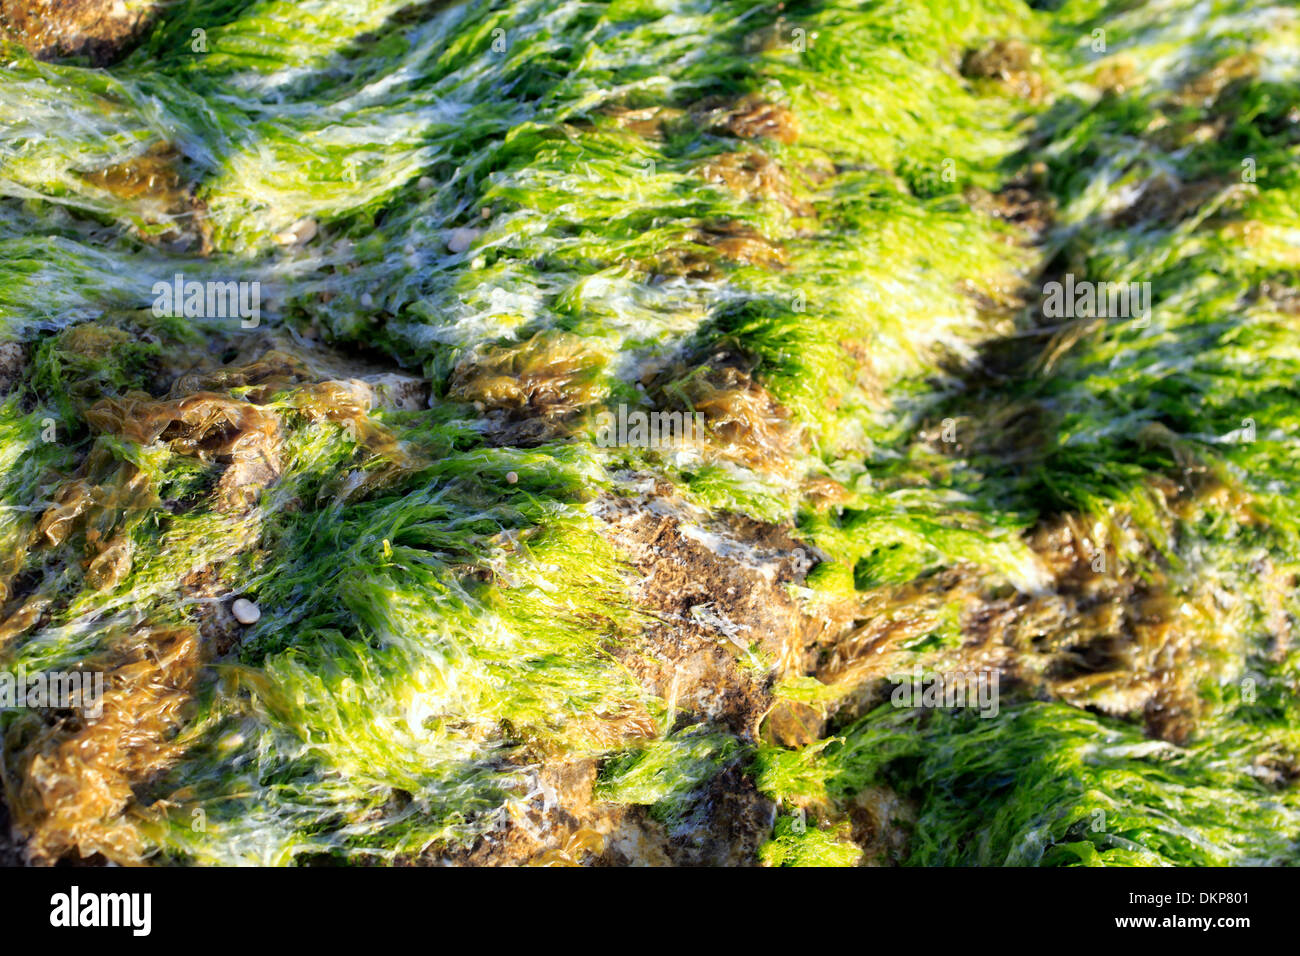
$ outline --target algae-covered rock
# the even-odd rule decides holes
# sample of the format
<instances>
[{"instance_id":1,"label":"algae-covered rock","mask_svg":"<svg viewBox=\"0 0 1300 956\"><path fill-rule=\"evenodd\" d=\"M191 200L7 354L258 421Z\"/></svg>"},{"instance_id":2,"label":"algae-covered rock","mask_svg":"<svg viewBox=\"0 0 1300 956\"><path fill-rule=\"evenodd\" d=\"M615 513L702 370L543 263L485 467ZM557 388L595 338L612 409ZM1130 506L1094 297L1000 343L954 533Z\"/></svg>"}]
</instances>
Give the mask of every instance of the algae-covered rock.
<instances>
[{"instance_id":1,"label":"algae-covered rock","mask_svg":"<svg viewBox=\"0 0 1300 956\"><path fill-rule=\"evenodd\" d=\"M1300 354L1296 347L1300 21L1288 10L1257 4L825 0L774 6L739 0L644 3L185 0L167 4L0 4L5 29L28 45L0 67L0 863L781 866L1295 864L1300 831L1297 616Z\"/></svg>"}]
</instances>

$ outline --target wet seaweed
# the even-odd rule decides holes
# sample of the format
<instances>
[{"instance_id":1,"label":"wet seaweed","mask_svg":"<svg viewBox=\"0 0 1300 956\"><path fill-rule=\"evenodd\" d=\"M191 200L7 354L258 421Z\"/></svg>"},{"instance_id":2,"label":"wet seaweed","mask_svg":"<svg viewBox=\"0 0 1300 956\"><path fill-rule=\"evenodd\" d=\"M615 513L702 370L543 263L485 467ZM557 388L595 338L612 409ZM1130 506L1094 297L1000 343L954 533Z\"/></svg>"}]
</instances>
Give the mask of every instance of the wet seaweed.
<instances>
[{"instance_id":1,"label":"wet seaweed","mask_svg":"<svg viewBox=\"0 0 1300 956\"><path fill-rule=\"evenodd\" d=\"M777 864L1286 864L1295 860L1297 480L1296 81L1294 12L1264 3L1067 3L1039 11L1015 0L804 4L781 10L750 0L589 4L560 0L435 4L196 0L166 6L136 50L107 71L8 51L0 73L0 543L0 668L104 668L111 688L103 722L0 711L6 801L34 862L94 855L120 863L466 860L560 863L646 859ZM1004 697L997 717L880 706L913 673L996 672ZM597 415L619 408L703 416L704 437L667 449L597 441ZM1047 315L1046 288L1064 279L1150 285L1142 316ZM258 284L258 316L160 309L154 288L180 282ZM511 843L511 827L547 811L557 767L576 768L565 823ZM235 598L256 604L255 621L234 616Z\"/></svg>"}]
</instances>

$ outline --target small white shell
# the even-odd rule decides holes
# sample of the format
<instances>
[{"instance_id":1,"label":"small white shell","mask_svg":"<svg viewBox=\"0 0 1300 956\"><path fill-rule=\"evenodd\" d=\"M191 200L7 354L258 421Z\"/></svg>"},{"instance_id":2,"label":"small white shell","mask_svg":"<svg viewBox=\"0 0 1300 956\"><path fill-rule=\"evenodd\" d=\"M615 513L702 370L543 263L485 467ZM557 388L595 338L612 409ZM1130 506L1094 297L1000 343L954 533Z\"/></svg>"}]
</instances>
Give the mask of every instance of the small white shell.
<instances>
[{"instance_id":1,"label":"small white shell","mask_svg":"<svg viewBox=\"0 0 1300 956\"><path fill-rule=\"evenodd\" d=\"M511 471L506 473L505 478L508 484L514 485L518 482L518 477L517 472Z\"/></svg>"},{"instance_id":2,"label":"small white shell","mask_svg":"<svg viewBox=\"0 0 1300 956\"><path fill-rule=\"evenodd\" d=\"M318 227L316 221L311 218L303 218L294 223L284 231L275 235L273 239L278 245L304 245L317 235Z\"/></svg>"},{"instance_id":3,"label":"small white shell","mask_svg":"<svg viewBox=\"0 0 1300 956\"><path fill-rule=\"evenodd\" d=\"M240 598L235 600L231 606L231 612L239 623L245 625L252 625L260 619L261 613L257 605L245 598Z\"/></svg>"}]
</instances>

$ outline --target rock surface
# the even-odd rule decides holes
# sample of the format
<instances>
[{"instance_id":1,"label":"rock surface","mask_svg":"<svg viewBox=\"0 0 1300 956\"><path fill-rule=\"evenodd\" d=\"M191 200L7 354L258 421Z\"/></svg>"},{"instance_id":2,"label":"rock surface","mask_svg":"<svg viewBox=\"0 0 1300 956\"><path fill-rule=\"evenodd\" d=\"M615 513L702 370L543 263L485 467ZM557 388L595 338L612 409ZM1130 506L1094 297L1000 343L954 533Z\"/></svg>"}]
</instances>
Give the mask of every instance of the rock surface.
<instances>
[{"instance_id":1,"label":"rock surface","mask_svg":"<svg viewBox=\"0 0 1300 956\"><path fill-rule=\"evenodd\" d=\"M152 0L133 0L129 3L119 0L0 0L0 29L39 59L86 57L95 67L110 64L126 53L155 19L163 4Z\"/></svg>"}]
</instances>

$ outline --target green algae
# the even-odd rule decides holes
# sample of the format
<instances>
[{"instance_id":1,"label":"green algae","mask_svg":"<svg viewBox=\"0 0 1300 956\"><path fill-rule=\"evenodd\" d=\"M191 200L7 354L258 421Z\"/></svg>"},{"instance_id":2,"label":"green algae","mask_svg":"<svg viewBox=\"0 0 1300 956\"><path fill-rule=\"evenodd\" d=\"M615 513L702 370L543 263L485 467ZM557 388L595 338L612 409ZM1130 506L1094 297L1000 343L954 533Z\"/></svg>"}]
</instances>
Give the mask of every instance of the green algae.
<instances>
[{"instance_id":1,"label":"green algae","mask_svg":"<svg viewBox=\"0 0 1300 956\"><path fill-rule=\"evenodd\" d=\"M607 761L595 790L596 797L611 802L649 806L653 815L671 827L680 827L689 821L688 815L698 797L696 792L737 755L739 747L734 737L722 734L711 734L689 726L665 738L653 741L640 749Z\"/></svg>"},{"instance_id":2,"label":"green algae","mask_svg":"<svg viewBox=\"0 0 1300 956\"><path fill-rule=\"evenodd\" d=\"M927 714L883 708L845 730L842 737L797 755L778 751L760 757L762 786L792 802L823 794L843 800L873 785L889 785L917 803L909 865L1284 865L1294 857L1300 822L1293 794L1262 781L1243 758L1251 743L1240 738L1207 740L1188 750L1144 738L1130 729L1059 704L1027 703L991 719L945 712ZM792 836L776 834L778 846Z\"/></svg>"},{"instance_id":3,"label":"green algae","mask_svg":"<svg viewBox=\"0 0 1300 956\"><path fill-rule=\"evenodd\" d=\"M1173 598L1213 606L1212 638L1184 628L1200 658L1198 733L1185 745L1144 742L1135 725L1055 705L1024 703L991 720L835 709L855 689L782 674L776 697L827 709L828 736L802 749L761 746L750 772L762 793L811 817L780 816L760 858L768 864L852 865L863 856L842 821L859 792L886 784L917 804L908 863L1284 863L1295 859L1290 789L1257 768L1295 765L1295 653L1284 638L1295 619L1297 360L1290 286L1296 217L1294 19L1261 3L1065 5L814 2L777 10L756 2L243 3L177 3L134 54L108 72L36 62L15 51L0 71L0 321L34 351L22 382L0 413L2 537L46 604L0 647L5 667L70 666L106 649L120 627L192 624L216 595L248 595L263 611L230 652L213 655L179 737L184 756L146 783L131 814L152 860L284 864L314 853L383 860L473 842L526 799L531 765L560 756L602 760L597 799L644 806L669 827L695 823L699 789L755 746L730 730L670 725L674 707L636 682L616 654L643 622L629 597L634 579L587 506L595 495L627 493L628 475L659 475L705 509L790 525L820 556L799 600L853 602L957 568L979 575L991 599L1058 588L1029 534L1062 513L1141 532L1150 549L1117 557L1116 577L1162 579ZM309 413L295 382L255 398L279 429L278 473L243 511L218 506L224 462L91 429L92 403L149 391L197 349L186 320L145 320L154 282L175 276L262 283L266 324L377 352L430 378L430 408L364 414L396 443L370 446L347 424ZM593 358L564 404L563 430L527 436L493 427L493 391L465 386L485 356L554 341L575 341ZM94 455L97 488L139 473L148 495L95 518L129 544L130 569L107 588L90 574L88 529L39 552L25 543L63 478ZM679 453L595 446L586 419L602 406L692 407L709 399L711 443ZM1063 274L1152 285L1150 323L1080 321L1058 330L1035 312L1043 281ZM1035 47L1041 97L961 73L964 52L1008 36ZM969 197L1009 186L1038 160L1037 180L1058 211L1043 238ZM177 151L167 198L104 188L103 170L140 163L162 143ZM930 665L959 648L961 616L945 612L907 652ZM772 164L781 175L729 181L706 173L739 152ZM1243 52L1258 62L1193 88L1196 78ZM760 409L769 427L723 434L728 414L752 420ZM808 488L829 480L840 499L819 507ZM658 108L650 131L626 116Z\"/></svg>"}]
</instances>

